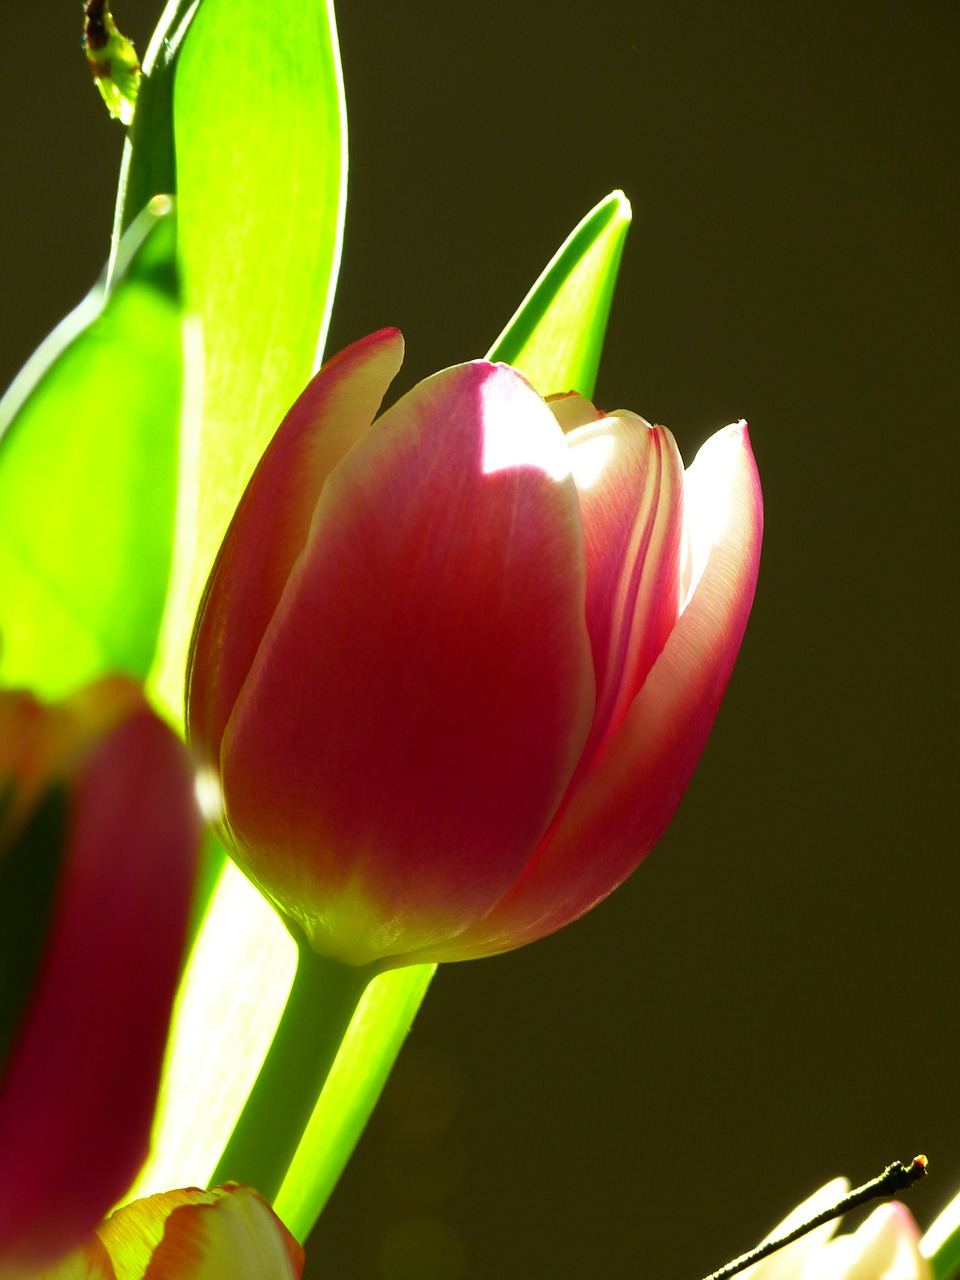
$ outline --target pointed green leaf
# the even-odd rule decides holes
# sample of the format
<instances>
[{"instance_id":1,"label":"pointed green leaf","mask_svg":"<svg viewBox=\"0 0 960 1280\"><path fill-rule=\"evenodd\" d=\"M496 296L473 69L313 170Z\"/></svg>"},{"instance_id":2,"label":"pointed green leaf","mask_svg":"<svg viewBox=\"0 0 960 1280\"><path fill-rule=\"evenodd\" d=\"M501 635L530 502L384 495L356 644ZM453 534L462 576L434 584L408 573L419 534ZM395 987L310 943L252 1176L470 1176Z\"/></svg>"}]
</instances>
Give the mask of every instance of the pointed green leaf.
<instances>
[{"instance_id":1,"label":"pointed green leaf","mask_svg":"<svg viewBox=\"0 0 960 1280\"><path fill-rule=\"evenodd\" d=\"M506 362L521 370L542 394L575 390L588 398L592 397L615 283L631 214L630 203L622 192L614 191L586 215L555 254L489 352L488 359Z\"/></svg>"},{"instance_id":2,"label":"pointed green leaf","mask_svg":"<svg viewBox=\"0 0 960 1280\"><path fill-rule=\"evenodd\" d=\"M33 687L47 697L57 697L105 670L121 670L144 678L152 663L168 580L173 530L182 356L173 217L169 200L152 203L125 238L122 263L109 293L101 282L34 354L0 405L0 681Z\"/></svg>"},{"instance_id":3,"label":"pointed green leaf","mask_svg":"<svg viewBox=\"0 0 960 1280\"><path fill-rule=\"evenodd\" d=\"M199 319L205 345L201 412L188 424L181 470L173 593L165 627L156 686L170 707L179 713L186 653L194 616L207 575L246 482L283 415L309 379L326 330L340 254L345 196L346 149L345 112L332 3L263 6L262 0L202 0L180 47L174 82L174 118L181 261L187 310Z\"/></svg>"}]
</instances>

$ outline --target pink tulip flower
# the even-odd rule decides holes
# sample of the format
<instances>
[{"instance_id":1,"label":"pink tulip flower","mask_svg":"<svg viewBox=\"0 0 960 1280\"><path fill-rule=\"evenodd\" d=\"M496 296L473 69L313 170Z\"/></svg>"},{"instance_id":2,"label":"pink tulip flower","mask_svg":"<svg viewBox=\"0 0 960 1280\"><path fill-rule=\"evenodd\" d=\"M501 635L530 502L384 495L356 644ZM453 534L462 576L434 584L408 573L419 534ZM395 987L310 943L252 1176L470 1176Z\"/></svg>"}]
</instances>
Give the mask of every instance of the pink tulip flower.
<instances>
[{"instance_id":1,"label":"pink tulip flower","mask_svg":"<svg viewBox=\"0 0 960 1280\"><path fill-rule=\"evenodd\" d=\"M3 1028L7 1059L0 1050L0 1274L6 1276L46 1266L76 1247L127 1189L146 1156L171 1008L178 982L200 835L192 769L182 743L148 708L139 690L124 678L105 680L57 706L45 706L24 692L0 692L0 892L3 898Z\"/></svg>"},{"instance_id":2,"label":"pink tulip flower","mask_svg":"<svg viewBox=\"0 0 960 1280\"><path fill-rule=\"evenodd\" d=\"M205 1191L193 1188L154 1195L123 1207L98 1226L81 1247L43 1275L42 1280L299 1280L304 1263L304 1251L261 1197L251 1189L232 1183Z\"/></svg>"},{"instance_id":3,"label":"pink tulip flower","mask_svg":"<svg viewBox=\"0 0 960 1280\"><path fill-rule=\"evenodd\" d=\"M516 947L573 921L611 891L638 864L666 828L701 754L737 654L754 593L762 528L761 492L744 422L714 434L686 472L670 433L626 411L604 416L576 394L545 401L516 370L482 360L448 369L422 382L376 419L380 403L402 360L402 337L385 329L347 348L322 369L286 416L244 494L212 571L194 632L187 686L189 741L221 787L220 829L237 862L319 952L353 964L465 959Z\"/></svg>"}]
</instances>

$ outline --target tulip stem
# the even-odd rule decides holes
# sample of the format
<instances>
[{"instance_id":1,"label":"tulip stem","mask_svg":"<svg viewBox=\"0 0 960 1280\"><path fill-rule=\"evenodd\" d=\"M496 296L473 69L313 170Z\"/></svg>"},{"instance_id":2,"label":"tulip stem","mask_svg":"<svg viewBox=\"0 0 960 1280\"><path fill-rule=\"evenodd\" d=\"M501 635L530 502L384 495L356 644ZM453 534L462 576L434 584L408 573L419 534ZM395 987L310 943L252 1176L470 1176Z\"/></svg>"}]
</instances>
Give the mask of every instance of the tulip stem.
<instances>
[{"instance_id":1,"label":"tulip stem","mask_svg":"<svg viewBox=\"0 0 960 1280\"><path fill-rule=\"evenodd\" d=\"M288 1001L264 1064L210 1182L215 1186L232 1179L252 1187L270 1202L275 1200L364 991L375 971L373 966L358 969L316 954L305 941L299 944L298 965Z\"/></svg>"}]
</instances>

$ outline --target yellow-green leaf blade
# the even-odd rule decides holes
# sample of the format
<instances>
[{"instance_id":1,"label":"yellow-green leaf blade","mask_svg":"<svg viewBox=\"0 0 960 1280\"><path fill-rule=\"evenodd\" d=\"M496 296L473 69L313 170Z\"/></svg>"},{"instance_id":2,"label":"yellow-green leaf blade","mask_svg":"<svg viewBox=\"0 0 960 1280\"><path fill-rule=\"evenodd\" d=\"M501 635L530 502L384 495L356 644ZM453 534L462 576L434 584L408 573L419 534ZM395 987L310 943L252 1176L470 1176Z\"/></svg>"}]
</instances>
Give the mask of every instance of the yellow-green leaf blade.
<instances>
[{"instance_id":1,"label":"yellow-green leaf blade","mask_svg":"<svg viewBox=\"0 0 960 1280\"><path fill-rule=\"evenodd\" d=\"M169 201L154 203L127 233L123 257L128 260L108 294L100 284L41 346L0 405L0 681L32 687L53 698L107 670L121 670L143 678L152 662L167 588L173 533L182 360L180 316L175 259L175 230Z\"/></svg>"},{"instance_id":2,"label":"yellow-green leaf blade","mask_svg":"<svg viewBox=\"0 0 960 1280\"><path fill-rule=\"evenodd\" d=\"M209 570L246 482L283 415L310 377L326 330L340 255L345 196L346 150L345 111L332 4L263 6L260 0L202 0L180 48L173 88L181 262L187 310L199 320L204 346L202 408L188 425L182 464L172 606L165 623L158 687L164 700L178 713L186 652L194 615Z\"/></svg>"},{"instance_id":3,"label":"yellow-green leaf blade","mask_svg":"<svg viewBox=\"0 0 960 1280\"><path fill-rule=\"evenodd\" d=\"M573 390L592 398L614 289L632 209L623 192L615 191L594 207L575 228L545 268L515 314L491 348L487 358L508 363L521 370L542 394Z\"/></svg>"}]
</instances>

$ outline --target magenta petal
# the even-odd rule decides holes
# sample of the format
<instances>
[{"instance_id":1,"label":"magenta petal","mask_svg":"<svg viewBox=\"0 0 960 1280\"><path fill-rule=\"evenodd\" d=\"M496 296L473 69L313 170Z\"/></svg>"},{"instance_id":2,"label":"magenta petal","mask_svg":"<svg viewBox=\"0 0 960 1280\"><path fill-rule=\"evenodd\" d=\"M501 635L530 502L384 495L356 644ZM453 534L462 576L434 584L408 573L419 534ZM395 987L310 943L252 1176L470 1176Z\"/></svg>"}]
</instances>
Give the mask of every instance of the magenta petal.
<instances>
[{"instance_id":1,"label":"magenta petal","mask_svg":"<svg viewBox=\"0 0 960 1280\"><path fill-rule=\"evenodd\" d=\"M258 465L227 532L200 607L191 648L187 682L187 719L191 743L208 765L216 762L224 727L294 562L306 543L316 501L329 474L372 423L386 391L403 361L403 339L396 329L385 329L354 343L325 364L287 414Z\"/></svg>"},{"instance_id":2,"label":"magenta petal","mask_svg":"<svg viewBox=\"0 0 960 1280\"><path fill-rule=\"evenodd\" d=\"M445 371L419 385L384 416L332 475L320 500L310 538L258 653L224 736L222 773L227 820L240 864L304 928L316 948L358 964L457 933L488 910L516 877L550 822L582 749L593 709L593 673L584 618L584 559L578 503L563 436L549 410L523 379L509 368L478 362Z\"/></svg>"},{"instance_id":3,"label":"magenta petal","mask_svg":"<svg viewBox=\"0 0 960 1280\"><path fill-rule=\"evenodd\" d=\"M705 444L684 479L687 530L691 539L695 589L667 642L621 724L569 795L562 817L523 876L481 923L461 936L453 946L423 951L425 959L457 959L509 949L549 933L576 919L614 889L646 855L669 823L703 750L739 650L755 590L763 525L761 492L745 422L720 431Z\"/></svg>"},{"instance_id":4,"label":"magenta petal","mask_svg":"<svg viewBox=\"0 0 960 1280\"><path fill-rule=\"evenodd\" d=\"M66 864L47 954L30 1009L0 1087L0 1260L38 1266L78 1245L128 1187L146 1155L170 1012L180 971L199 835L192 776L181 743L145 708L135 712L89 753L70 802Z\"/></svg>"}]
</instances>

